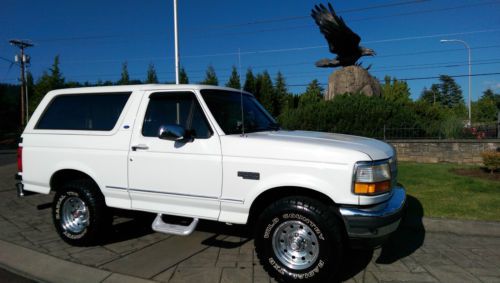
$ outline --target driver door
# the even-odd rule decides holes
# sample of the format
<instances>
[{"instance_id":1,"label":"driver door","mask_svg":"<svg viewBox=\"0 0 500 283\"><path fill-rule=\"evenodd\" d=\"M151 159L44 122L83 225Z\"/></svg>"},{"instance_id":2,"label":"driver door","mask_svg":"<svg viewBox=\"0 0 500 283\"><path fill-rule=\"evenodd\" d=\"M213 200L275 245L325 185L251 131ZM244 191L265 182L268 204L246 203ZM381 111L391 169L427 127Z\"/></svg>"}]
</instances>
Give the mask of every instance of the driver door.
<instances>
[{"instance_id":1,"label":"driver door","mask_svg":"<svg viewBox=\"0 0 500 283\"><path fill-rule=\"evenodd\" d=\"M160 213L217 220L220 209L220 198L222 186L222 159L219 138L210 126L194 92L188 91L160 91L146 94L142 102L135 122L129 155L129 190L133 209L151 211ZM181 126L191 133L192 139L177 141L164 140L158 137L158 131L161 126L174 124Z\"/></svg>"}]
</instances>

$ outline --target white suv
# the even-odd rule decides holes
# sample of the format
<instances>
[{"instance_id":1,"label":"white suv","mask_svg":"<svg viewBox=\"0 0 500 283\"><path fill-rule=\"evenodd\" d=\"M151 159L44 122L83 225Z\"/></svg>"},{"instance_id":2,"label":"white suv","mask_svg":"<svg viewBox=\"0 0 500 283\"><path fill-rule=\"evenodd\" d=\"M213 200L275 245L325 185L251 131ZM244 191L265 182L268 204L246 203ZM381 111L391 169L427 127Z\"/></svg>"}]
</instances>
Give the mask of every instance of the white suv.
<instances>
[{"instance_id":1,"label":"white suv","mask_svg":"<svg viewBox=\"0 0 500 283\"><path fill-rule=\"evenodd\" d=\"M198 85L140 85L63 89L49 92L37 108L24 131L18 152L18 194L28 191L47 194L54 190L53 220L59 234L66 242L77 245L96 244L112 222L109 207L158 213L152 229L161 232L188 236L195 228L199 219L229 223L254 225L256 249L261 262L269 273L279 280L290 281L326 280L334 276L340 265L343 248L354 243L378 244L398 227L406 198L405 190L396 183L397 169L395 151L390 145L374 139L329 133L283 130L251 94L228 88ZM167 222L164 215L188 217L187 223Z\"/></svg>"}]
</instances>

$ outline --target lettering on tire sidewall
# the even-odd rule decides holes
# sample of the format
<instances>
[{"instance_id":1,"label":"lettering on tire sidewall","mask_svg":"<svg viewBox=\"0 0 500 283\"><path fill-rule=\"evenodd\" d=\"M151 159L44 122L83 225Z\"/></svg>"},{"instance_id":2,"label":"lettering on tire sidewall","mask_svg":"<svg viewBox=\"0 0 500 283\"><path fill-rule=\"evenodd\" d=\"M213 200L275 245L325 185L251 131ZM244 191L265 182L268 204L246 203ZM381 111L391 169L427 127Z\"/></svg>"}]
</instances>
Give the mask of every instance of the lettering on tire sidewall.
<instances>
[{"instance_id":1,"label":"lettering on tire sidewall","mask_svg":"<svg viewBox=\"0 0 500 283\"><path fill-rule=\"evenodd\" d=\"M77 234L72 233L66 230L62 227L61 220L61 212L62 206L67 198L71 196L77 197L80 198L80 195L76 192L72 191L68 191L63 194L61 194L57 200L55 210L55 218L57 221L62 234L66 237L70 239L79 239L83 237L87 234L88 228L89 227L86 228L81 232Z\"/></svg>"},{"instance_id":2,"label":"lettering on tire sidewall","mask_svg":"<svg viewBox=\"0 0 500 283\"><path fill-rule=\"evenodd\" d=\"M274 256L273 251L268 258L268 262L280 275L287 276L295 280L299 280L312 278L316 276L324 268L327 261L323 258L324 256L320 250L320 255L316 262L314 266L309 268L305 271L294 271L282 265ZM284 221L291 220L298 220L309 226L313 230L316 235L321 241L325 241L325 237L322 231L318 225L313 221L309 218L301 214L297 213L284 213L280 215L271 219L268 224L264 230L263 238L271 244L273 232L276 225ZM270 249L272 252L272 248Z\"/></svg>"}]
</instances>

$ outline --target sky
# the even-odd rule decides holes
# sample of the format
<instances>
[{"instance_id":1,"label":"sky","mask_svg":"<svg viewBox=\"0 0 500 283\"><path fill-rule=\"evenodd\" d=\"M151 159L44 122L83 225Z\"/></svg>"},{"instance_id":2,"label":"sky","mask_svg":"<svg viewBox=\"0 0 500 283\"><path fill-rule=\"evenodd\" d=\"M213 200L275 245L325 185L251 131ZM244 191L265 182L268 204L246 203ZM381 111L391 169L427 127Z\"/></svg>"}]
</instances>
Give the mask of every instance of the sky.
<instances>
[{"instance_id":1,"label":"sky","mask_svg":"<svg viewBox=\"0 0 500 283\"><path fill-rule=\"evenodd\" d=\"M56 55L60 55L60 67L67 81L92 82L119 79L123 62L127 62L131 79L145 80L148 64L153 63L161 82L175 81L174 60L173 0L67 1L1 0L0 8L0 83L18 83L19 68L10 64L7 60L13 60L18 49L8 43L10 39L29 39L36 45L26 51L31 57L30 70L36 79L51 66ZM464 45L457 43L440 43L440 39L458 39L466 41L472 49L472 73L479 75L472 78L472 100L477 100L488 87L500 93L500 75L482 75L490 73L500 73L500 0L337 0L332 3L338 14L342 16L349 27L362 37L361 45L374 49L378 54L374 57L362 57L363 66L372 65L370 73L380 79L389 76L408 80L413 99L417 99L424 88L439 81L434 77L444 74L465 76L456 78L467 98L468 81L467 52ZM267 70L274 79L278 71L282 71L291 92L300 93L315 78L325 85L334 69L317 69L313 63L319 59L335 57L328 50L326 41L310 16L312 6L327 1L229 0L208 1L194 0L178 0L178 13L180 60L192 83L203 81L207 66L212 65L215 69L221 85L226 83L233 65L244 74L249 67L256 73Z\"/></svg>"}]
</instances>

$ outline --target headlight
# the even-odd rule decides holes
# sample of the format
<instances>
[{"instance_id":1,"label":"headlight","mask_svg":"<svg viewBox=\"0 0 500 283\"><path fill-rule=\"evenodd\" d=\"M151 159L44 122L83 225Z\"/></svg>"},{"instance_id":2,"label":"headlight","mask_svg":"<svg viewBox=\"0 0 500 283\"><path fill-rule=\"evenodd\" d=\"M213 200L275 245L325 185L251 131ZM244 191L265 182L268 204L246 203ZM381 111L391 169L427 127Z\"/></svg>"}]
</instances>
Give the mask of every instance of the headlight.
<instances>
[{"instance_id":1,"label":"headlight","mask_svg":"<svg viewBox=\"0 0 500 283\"><path fill-rule=\"evenodd\" d=\"M353 190L355 194L366 195L374 195L384 193L390 191L391 187L391 170L390 166L388 162L378 163L368 163L362 162L356 164L355 168L354 177L354 183Z\"/></svg>"}]
</instances>

